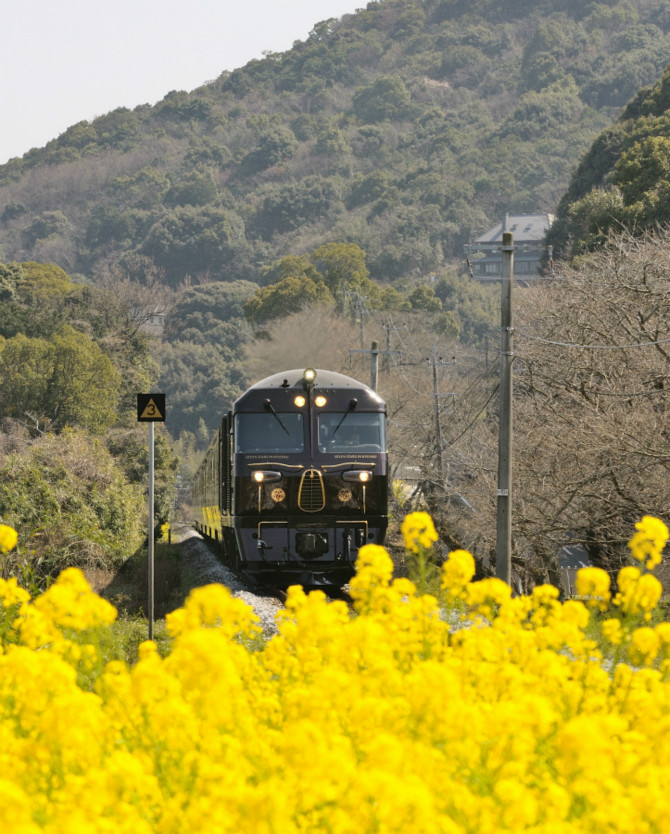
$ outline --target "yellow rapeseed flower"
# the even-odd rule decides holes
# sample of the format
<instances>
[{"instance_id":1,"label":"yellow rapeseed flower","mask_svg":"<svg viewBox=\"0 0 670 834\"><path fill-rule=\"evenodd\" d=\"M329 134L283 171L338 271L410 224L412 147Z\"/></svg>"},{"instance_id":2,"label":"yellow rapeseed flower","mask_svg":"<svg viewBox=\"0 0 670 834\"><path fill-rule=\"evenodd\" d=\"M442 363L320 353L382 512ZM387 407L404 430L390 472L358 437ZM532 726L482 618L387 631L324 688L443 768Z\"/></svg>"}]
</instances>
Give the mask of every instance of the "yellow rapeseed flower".
<instances>
[{"instance_id":1,"label":"yellow rapeseed flower","mask_svg":"<svg viewBox=\"0 0 670 834\"><path fill-rule=\"evenodd\" d=\"M635 526L637 531L628 543L632 556L638 561L646 566L648 570L652 570L662 561L662 553L669 537L668 527L659 519L652 516L645 516Z\"/></svg>"},{"instance_id":2,"label":"yellow rapeseed flower","mask_svg":"<svg viewBox=\"0 0 670 834\"><path fill-rule=\"evenodd\" d=\"M603 611L607 610L610 599L610 576L603 570L596 567L586 567L578 570L576 578L576 582L575 586L578 596L583 597L587 606L591 608L598 608Z\"/></svg>"},{"instance_id":3,"label":"yellow rapeseed flower","mask_svg":"<svg viewBox=\"0 0 670 834\"><path fill-rule=\"evenodd\" d=\"M468 619L455 629L436 599L405 579L394 579L392 561L382 546L361 547L352 589L356 613L343 602L293 586L274 635L265 641L241 640L256 630L252 609L218 585L198 589L170 620L170 646L164 657L152 640L140 644L135 665L116 659L82 677L71 658L88 653L91 632L73 632L72 624L91 621L92 594L75 574L58 581L66 590L40 603L21 603L11 640L0 652L0 829L19 834L95 832L121 834L190 834L208 830L222 834L300 834L318 830L337 834L466 834L626 832L659 832L668 830L670 795L666 789L670 738L670 622L639 628L628 612L648 613L658 590L653 576L631 567L622 574L617 615L594 618L581 600L560 601L553 586L538 586L529 596L511 596L511 587L498 579L468 582L471 562L452 553L448 584L462 588ZM610 653L605 663L591 639L595 631ZM101 623L100 645L111 643ZM603 591L597 574L590 591Z\"/></svg>"},{"instance_id":4,"label":"yellow rapeseed flower","mask_svg":"<svg viewBox=\"0 0 670 834\"><path fill-rule=\"evenodd\" d=\"M653 662L658 654L660 647L660 641L659 636L655 630L649 627L643 627L634 630L631 636L631 642L629 648L629 654L634 665L647 665Z\"/></svg>"},{"instance_id":5,"label":"yellow rapeseed flower","mask_svg":"<svg viewBox=\"0 0 670 834\"><path fill-rule=\"evenodd\" d=\"M467 551L458 549L449 553L447 560L443 564L442 569L441 588L446 591L451 596L457 596L461 594L464 588L472 579L475 573L475 564L473 556Z\"/></svg>"},{"instance_id":6,"label":"yellow rapeseed flower","mask_svg":"<svg viewBox=\"0 0 670 834\"><path fill-rule=\"evenodd\" d=\"M4 524L0 524L0 553L7 553L16 547L18 536L16 531L11 527Z\"/></svg>"},{"instance_id":7,"label":"yellow rapeseed flower","mask_svg":"<svg viewBox=\"0 0 670 834\"><path fill-rule=\"evenodd\" d=\"M24 589L18 586L15 576L7 580L0 579L0 602L4 608L9 608L15 605L30 601L30 594Z\"/></svg>"},{"instance_id":8,"label":"yellow rapeseed flower","mask_svg":"<svg viewBox=\"0 0 670 834\"><path fill-rule=\"evenodd\" d=\"M620 645L623 638L623 631L621 621L616 618L608 618L602 622L601 629L603 636L606 640L614 645Z\"/></svg>"},{"instance_id":9,"label":"yellow rapeseed flower","mask_svg":"<svg viewBox=\"0 0 670 834\"><path fill-rule=\"evenodd\" d=\"M405 518L401 526L401 531L404 539L405 549L418 555L420 550L428 551L434 543L439 539L431 518L429 514L421 511L408 514Z\"/></svg>"},{"instance_id":10,"label":"yellow rapeseed flower","mask_svg":"<svg viewBox=\"0 0 670 834\"><path fill-rule=\"evenodd\" d=\"M619 571L618 578L619 592L613 601L624 613L633 615L641 613L648 619L659 601L662 591L662 586L658 579L651 573L641 574L640 570L633 566L626 566Z\"/></svg>"}]
</instances>

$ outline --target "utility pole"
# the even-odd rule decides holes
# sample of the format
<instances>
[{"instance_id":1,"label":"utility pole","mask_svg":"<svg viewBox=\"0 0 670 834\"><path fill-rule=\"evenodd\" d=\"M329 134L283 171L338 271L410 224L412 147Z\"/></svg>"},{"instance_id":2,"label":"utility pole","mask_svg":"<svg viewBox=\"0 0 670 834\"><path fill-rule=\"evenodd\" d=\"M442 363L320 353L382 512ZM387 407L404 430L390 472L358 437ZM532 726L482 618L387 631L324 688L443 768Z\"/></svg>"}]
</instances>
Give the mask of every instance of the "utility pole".
<instances>
[{"instance_id":1,"label":"utility pole","mask_svg":"<svg viewBox=\"0 0 670 834\"><path fill-rule=\"evenodd\" d=\"M510 585L511 577L512 462L513 458L513 385L512 368L514 356L513 351L513 316L512 293L514 270L514 255L513 232L502 232L501 328L500 394L499 403L499 446L497 508L496 576Z\"/></svg>"},{"instance_id":2,"label":"utility pole","mask_svg":"<svg viewBox=\"0 0 670 834\"><path fill-rule=\"evenodd\" d=\"M443 463L439 400L440 396L449 396L453 398L454 394L440 395L438 389L437 369L438 365L455 365L456 361L455 357L450 361L443 361L441 356L438 361L436 345L433 343L432 355L432 359L427 357L426 361L432 363L433 389L434 405L436 440L436 450L438 477L441 485L444 483L444 468Z\"/></svg>"},{"instance_id":3,"label":"utility pole","mask_svg":"<svg viewBox=\"0 0 670 834\"><path fill-rule=\"evenodd\" d=\"M378 378L378 371L379 355L384 355L387 353L398 353L398 351L379 351L378 341L372 341L370 350L351 349L349 350L350 362L351 365L351 355L355 353L369 353L371 358L371 382L370 387L375 391L377 390Z\"/></svg>"},{"instance_id":4,"label":"utility pole","mask_svg":"<svg viewBox=\"0 0 670 834\"><path fill-rule=\"evenodd\" d=\"M398 331L397 325L389 323L381 325L386 332L386 349L383 353L382 370L388 375L390 375L391 367L391 363L390 358L392 354L401 352L391 350L391 331Z\"/></svg>"},{"instance_id":5,"label":"utility pole","mask_svg":"<svg viewBox=\"0 0 670 834\"><path fill-rule=\"evenodd\" d=\"M370 386L374 392L377 390L378 376L378 370L379 350L377 341L373 341L371 347L371 381Z\"/></svg>"}]
</instances>

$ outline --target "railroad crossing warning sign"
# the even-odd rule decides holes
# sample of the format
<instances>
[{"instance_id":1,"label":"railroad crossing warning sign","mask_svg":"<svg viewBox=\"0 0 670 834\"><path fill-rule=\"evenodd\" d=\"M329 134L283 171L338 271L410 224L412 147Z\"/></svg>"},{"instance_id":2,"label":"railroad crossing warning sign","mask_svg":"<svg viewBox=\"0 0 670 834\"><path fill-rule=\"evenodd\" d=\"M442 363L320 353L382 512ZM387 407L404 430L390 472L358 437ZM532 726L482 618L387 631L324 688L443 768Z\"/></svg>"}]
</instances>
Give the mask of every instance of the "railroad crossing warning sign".
<instances>
[{"instance_id":1,"label":"railroad crossing warning sign","mask_svg":"<svg viewBox=\"0 0 670 834\"><path fill-rule=\"evenodd\" d=\"M147 394L137 394L137 420L140 422L165 422L165 403L166 395L163 393L151 393Z\"/></svg>"}]
</instances>

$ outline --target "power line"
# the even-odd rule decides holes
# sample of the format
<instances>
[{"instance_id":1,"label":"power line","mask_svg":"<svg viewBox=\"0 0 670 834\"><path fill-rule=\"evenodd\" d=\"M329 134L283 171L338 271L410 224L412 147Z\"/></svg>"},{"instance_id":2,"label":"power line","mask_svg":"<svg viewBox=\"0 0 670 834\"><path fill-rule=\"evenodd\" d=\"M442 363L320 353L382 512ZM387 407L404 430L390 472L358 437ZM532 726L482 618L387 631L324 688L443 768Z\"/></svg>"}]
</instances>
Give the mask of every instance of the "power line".
<instances>
[{"instance_id":1,"label":"power line","mask_svg":"<svg viewBox=\"0 0 670 834\"><path fill-rule=\"evenodd\" d=\"M517 330L518 334L522 337L531 340L555 346L570 348L592 350L624 350L636 348L655 346L670 342L670 337L654 341L642 343L634 343L622 345L591 345L576 343L561 342L547 339L527 333L522 330Z\"/></svg>"}]
</instances>

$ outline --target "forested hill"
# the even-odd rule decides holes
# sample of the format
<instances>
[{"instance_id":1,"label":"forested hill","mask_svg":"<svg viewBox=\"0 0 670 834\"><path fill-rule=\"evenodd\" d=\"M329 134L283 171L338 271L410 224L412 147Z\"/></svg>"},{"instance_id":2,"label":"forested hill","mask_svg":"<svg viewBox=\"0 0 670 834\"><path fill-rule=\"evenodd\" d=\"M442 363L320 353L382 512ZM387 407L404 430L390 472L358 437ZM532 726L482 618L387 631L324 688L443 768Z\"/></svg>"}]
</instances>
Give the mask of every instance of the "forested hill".
<instances>
[{"instance_id":1,"label":"forested hill","mask_svg":"<svg viewBox=\"0 0 670 834\"><path fill-rule=\"evenodd\" d=\"M95 279L112 265L153 261L173 287L185 279L258 280L262 268L289 254L301 255L331 241L353 242L364 250L372 279L385 282L424 277L462 254L463 243L498 220L503 211L554 211L582 154L642 86L655 84L670 60L670 0L630 0L596 3L566 0L382 0L341 19L317 23L308 38L285 53L269 54L190 93L171 91L158 105L116 110L90 122L78 123L50 143L0 167L0 257L4 260L54 262L73 274Z\"/></svg>"},{"instance_id":2,"label":"forested hill","mask_svg":"<svg viewBox=\"0 0 670 834\"><path fill-rule=\"evenodd\" d=\"M628 105L614 124L599 135L583 158L559 204L557 220L549 237L556 251L561 257L573 256L598 247L612 230L629 229L638 234L667 224L670 219L670 66L652 89L642 89Z\"/></svg>"}]
</instances>

